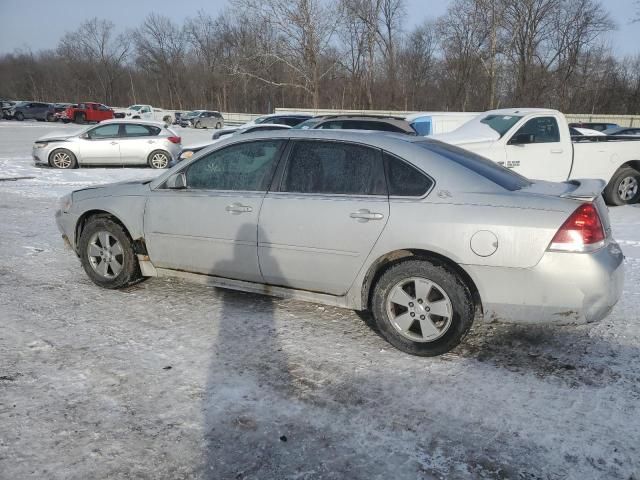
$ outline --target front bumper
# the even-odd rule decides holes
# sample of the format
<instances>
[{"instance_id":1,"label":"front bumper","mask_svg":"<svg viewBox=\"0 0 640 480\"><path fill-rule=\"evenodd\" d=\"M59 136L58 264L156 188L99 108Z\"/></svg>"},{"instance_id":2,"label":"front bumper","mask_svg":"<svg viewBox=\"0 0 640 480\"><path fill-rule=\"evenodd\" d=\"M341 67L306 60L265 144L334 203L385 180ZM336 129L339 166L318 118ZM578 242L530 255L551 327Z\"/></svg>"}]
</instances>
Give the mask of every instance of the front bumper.
<instances>
[{"instance_id":1,"label":"front bumper","mask_svg":"<svg viewBox=\"0 0 640 480\"><path fill-rule=\"evenodd\" d=\"M594 322L605 318L611 311L621 296L624 282L624 257L620 248L612 239L604 248L592 253L547 252L535 267L526 269L477 266L465 266L479 289L486 321L503 321L517 323L551 323L558 324Z\"/></svg>"},{"instance_id":2,"label":"front bumper","mask_svg":"<svg viewBox=\"0 0 640 480\"><path fill-rule=\"evenodd\" d=\"M36 148L35 145L32 149L32 157L35 164L48 164L48 160L49 148L46 147L42 148Z\"/></svg>"},{"instance_id":3,"label":"front bumper","mask_svg":"<svg viewBox=\"0 0 640 480\"><path fill-rule=\"evenodd\" d=\"M55 214L56 224L61 234L66 246L77 253L77 249L75 235L75 228L78 220L78 216L72 213L64 212L60 209L58 209Z\"/></svg>"}]
</instances>

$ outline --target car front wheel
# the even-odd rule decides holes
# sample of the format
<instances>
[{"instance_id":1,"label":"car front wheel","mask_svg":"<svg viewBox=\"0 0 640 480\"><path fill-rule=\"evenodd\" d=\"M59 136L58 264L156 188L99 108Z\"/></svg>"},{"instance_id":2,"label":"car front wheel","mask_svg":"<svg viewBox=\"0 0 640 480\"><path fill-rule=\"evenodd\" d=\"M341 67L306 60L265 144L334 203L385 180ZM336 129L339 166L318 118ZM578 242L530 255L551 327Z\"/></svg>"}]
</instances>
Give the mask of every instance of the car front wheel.
<instances>
[{"instance_id":1,"label":"car front wheel","mask_svg":"<svg viewBox=\"0 0 640 480\"><path fill-rule=\"evenodd\" d=\"M49 156L49 165L54 168L61 169L71 169L77 167L77 160L74 154L70 151L66 149L55 149Z\"/></svg>"},{"instance_id":2,"label":"car front wheel","mask_svg":"<svg viewBox=\"0 0 640 480\"><path fill-rule=\"evenodd\" d=\"M122 226L111 219L103 216L98 216L89 220L82 232L79 241L79 252L83 268L91 280L98 285L105 288L114 289L121 288L136 282L142 278L137 258L134 251L132 242Z\"/></svg>"},{"instance_id":3,"label":"car front wheel","mask_svg":"<svg viewBox=\"0 0 640 480\"><path fill-rule=\"evenodd\" d=\"M400 262L390 267L379 279L374 288L372 303L373 316L382 336L395 347L406 353L422 356L436 356L448 352L458 345L472 326L475 311L472 296L468 288L458 275L443 266L434 264L426 260L412 259Z\"/></svg>"}]
</instances>

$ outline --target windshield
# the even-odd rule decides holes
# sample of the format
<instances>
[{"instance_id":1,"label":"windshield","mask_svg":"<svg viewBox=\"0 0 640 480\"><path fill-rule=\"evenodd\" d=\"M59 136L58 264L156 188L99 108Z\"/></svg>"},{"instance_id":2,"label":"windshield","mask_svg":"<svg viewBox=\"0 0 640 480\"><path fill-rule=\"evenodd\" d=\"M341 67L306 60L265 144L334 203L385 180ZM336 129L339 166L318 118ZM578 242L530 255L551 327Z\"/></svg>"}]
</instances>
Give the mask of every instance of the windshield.
<instances>
[{"instance_id":1,"label":"windshield","mask_svg":"<svg viewBox=\"0 0 640 480\"><path fill-rule=\"evenodd\" d=\"M197 111L191 111L186 113L182 115L180 116L182 117L194 117L198 115L200 113Z\"/></svg>"},{"instance_id":2,"label":"windshield","mask_svg":"<svg viewBox=\"0 0 640 480\"><path fill-rule=\"evenodd\" d=\"M479 155L455 146L436 141L428 140L415 142L416 144L425 149L442 156L464 167L506 189L512 191L519 190L532 184L528 179Z\"/></svg>"},{"instance_id":3,"label":"windshield","mask_svg":"<svg viewBox=\"0 0 640 480\"><path fill-rule=\"evenodd\" d=\"M137 111L141 109L142 107L142 105L133 105L127 108L130 110L132 110Z\"/></svg>"},{"instance_id":4,"label":"windshield","mask_svg":"<svg viewBox=\"0 0 640 480\"><path fill-rule=\"evenodd\" d=\"M254 124L259 124L263 122L269 118L268 116L261 116L263 117L258 117L255 119L253 121Z\"/></svg>"},{"instance_id":5,"label":"windshield","mask_svg":"<svg viewBox=\"0 0 640 480\"><path fill-rule=\"evenodd\" d=\"M500 138L514 126L522 117L518 116L510 115L501 115L493 114L487 116L480 120L480 122L487 125L500 134Z\"/></svg>"},{"instance_id":6,"label":"windshield","mask_svg":"<svg viewBox=\"0 0 640 480\"><path fill-rule=\"evenodd\" d=\"M322 119L318 119L310 119L303 122L293 127L295 129L310 129L317 125Z\"/></svg>"}]
</instances>

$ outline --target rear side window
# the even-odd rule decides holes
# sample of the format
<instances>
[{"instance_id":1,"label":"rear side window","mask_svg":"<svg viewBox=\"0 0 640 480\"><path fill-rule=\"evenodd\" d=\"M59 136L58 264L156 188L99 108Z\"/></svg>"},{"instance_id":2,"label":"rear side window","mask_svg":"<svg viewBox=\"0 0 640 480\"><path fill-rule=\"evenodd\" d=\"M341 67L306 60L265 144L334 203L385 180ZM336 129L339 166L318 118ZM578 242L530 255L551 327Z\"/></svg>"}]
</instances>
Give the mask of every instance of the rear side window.
<instances>
[{"instance_id":1,"label":"rear side window","mask_svg":"<svg viewBox=\"0 0 640 480\"><path fill-rule=\"evenodd\" d=\"M429 151L444 157L462 166L487 179L507 190L513 191L519 190L532 184L530 181L524 177L481 156L458 147L431 140L414 142L415 144Z\"/></svg>"},{"instance_id":2,"label":"rear side window","mask_svg":"<svg viewBox=\"0 0 640 480\"><path fill-rule=\"evenodd\" d=\"M125 124L124 127L125 135L128 137L154 136L158 135L161 129L157 127L133 124Z\"/></svg>"},{"instance_id":3,"label":"rear side window","mask_svg":"<svg viewBox=\"0 0 640 480\"><path fill-rule=\"evenodd\" d=\"M331 194L360 195L386 195L386 190L381 151L360 145L337 142L307 141L301 141L295 143L291 151L282 186L281 191L300 193Z\"/></svg>"},{"instance_id":4,"label":"rear side window","mask_svg":"<svg viewBox=\"0 0 640 480\"><path fill-rule=\"evenodd\" d=\"M214 190L243 191L266 191L271 180L283 141L255 141L237 144L215 151L193 163L186 172L187 188Z\"/></svg>"},{"instance_id":5,"label":"rear side window","mask_svg":"<svg viewBox=\"0 0 640 480\"><path fill-rule=\"evenodd\" d=\"M556 119L553 117L538 117L527 121L514 135L514 139L517 135L524 134L534 135L534 143L552 143L560 141L560 135L558 125Z\"/></svg>"},{"instance_id":6,"label":"rear side window","mask_svg":"<svg viewBox=\"0 0 640 480\"><path fill-rule=\"evenodd\" d=\"M385 153L384 158L387 175L387 183L390 196L415 197L421 197L426 194L433 184L432 180L414 167L396 157L389 154Z\"/></svg>"}]
</instances>

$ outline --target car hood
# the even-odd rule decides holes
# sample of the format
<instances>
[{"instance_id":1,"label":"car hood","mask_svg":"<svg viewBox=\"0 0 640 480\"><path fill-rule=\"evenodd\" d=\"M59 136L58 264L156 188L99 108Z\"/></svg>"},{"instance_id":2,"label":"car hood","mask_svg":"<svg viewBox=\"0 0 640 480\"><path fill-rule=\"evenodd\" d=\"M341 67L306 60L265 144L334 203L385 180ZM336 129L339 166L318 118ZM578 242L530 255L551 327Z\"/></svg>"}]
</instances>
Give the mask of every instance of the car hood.
<instances>
[{"instance_id":1,"label":"car hood","mask_svg":"<svg viewBox=\"0 0 640 480\"><path fill-rule=\"evenodd\" d=\"M67 132L53 132L37 139L34 143L39 143L57 141L66 141L73 137L77 136L77 133L70 134Z\"/></svg>"},{"instance_id":2,"label":"car hood","mask_svg":"<svg viewBox=\"0 0 640 480\"><path fill-rule=\"evenodd\" d=\"M96 186L89 187L73 191L73 201L75 202L90 198L116 196L135 196L142 195L149 191L149 184L152 180L148 180L118 182Z\"/></svg>"}]
</instances>

